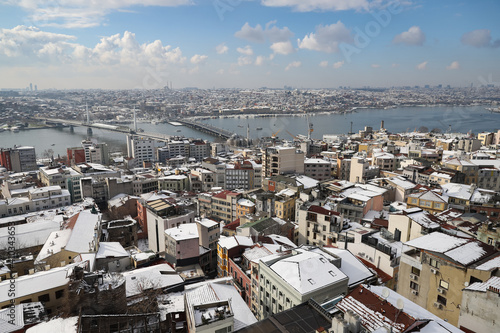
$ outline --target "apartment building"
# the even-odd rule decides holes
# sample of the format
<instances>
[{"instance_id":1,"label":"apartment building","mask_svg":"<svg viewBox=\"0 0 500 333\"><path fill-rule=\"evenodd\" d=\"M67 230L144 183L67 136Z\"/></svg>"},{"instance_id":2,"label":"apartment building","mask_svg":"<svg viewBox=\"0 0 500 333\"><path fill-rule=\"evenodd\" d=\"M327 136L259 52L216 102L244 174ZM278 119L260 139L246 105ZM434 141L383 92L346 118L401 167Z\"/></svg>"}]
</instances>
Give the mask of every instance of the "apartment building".
<instances>
[{"instance_id":1,"label":"apartment building","mask_svg":"<svg viewBox=\"0 0 500 333\"><path fill-rule=\"evenodd\" d=\"M31 189L27 192L27 196L23 197L18 197L0 200L0 217L5 217L23 214L71 205L71 196L68 190L64 190L59 186L50 186L46 187L36 188Z\"/></svg>"},{"instance_id":2,"label":"apartment building","mask_svg":"<svg viewBox=\"0 0 500 333\"><path fill-rule=\"evenodd\" d=\"M4 167L9 171L18 172L22 172L33 171L38 169L36 162L36 155L35 148L30 146L14 146L14 148L0 149L0 165Z\"/></svg>"},{"instance_id":3,"label":"apartment building","mask_svg":"<svg viewBox=\"0 0 500 333\"><path fill-rule=\"evenodd\" d=\"M296 148L294 147L274 146L272 147L268 147L262 150L262 178L271 177L271 176L292 173L304 174L304 153Z\"/></svg>"},{"instance_id":4,"label":"apartment building","mask_svg":"<svg viewBox=\"0 0 500 333\"><path fill-rule=\"evenodd\" d=\"M458 325L464 287L468 286L474 283L487 281L493 274L492 265L486 263L492 260L498 261L499 252L492 246L473 239L453 236L438 232L433 233L417 238L404 244L412 248L404 252L401 257L399 269L397 292L436 315L454 325Z\"/></svg>"},{"instance_id":5,"label":"apartment building","mask_svg":"<svg viewBox=\"0 0 500 333\"><path fill-rule=\"evenodd\" d=\"M173 203L163 197L155 200L148 201L142 205L146 208L146 219L149 244L149 249L150 249L156 252L163 252L166 250L165 235L165 230L176 227L182 224L193 223L196 214L195 209L191 206L184 205Z\"/></svg>"},{"instance_id":6,"label":"apartment building","mask_svg":"<svg viewBox=\"0 0 500 333\"><path fill-rule=\"evenodd\" d=\"M421 192L409 194L406 199L407 207L410 208L419 208L424 210L430 213L435 214L442 212L448 208L448 204L447 199L443 197L437 193L431 190Z\"/></svg>"},{"instance_id":7,"label":"apartment building","mask_svg":"<svg viewBox=\"0 0 500 333\"><path fill-rule=\"evenodd\" d=\"M321 181L327 180L332 178L332 162L322 159L314 158L310 158L305 160L304 165L304 174L309 177Z\"/></svg>"},{"instance_id":8,"label":"apartment building","mask_svg":"<svg viewBox=\"0 0 500 333\"><path fill-rule=\"evenodd\" d=\"M158 142L153 139L145 137L134 135L127 135L127 149L128 157L134 158L134 163L135 167L142 165L142 162L147 161L151 162L156 160L156 152L157 148L164 146L164 143Z\"/></svg>"},{"instance_id":9,"label":"apartment building","mask_svg":"<svg viewBox=\"0 0 500 333\"><path fill-rule=\"evenodd\" d=\"M309 300L313 299L320 304L330 299L346 293L348 289L348 277L339 268L341 259L325 252L318 248L303 247L294 249L286 253L261 258L259 262L259 306L258 317L262 319L293 307Z\"/></svg>"},{"instance_id":10,"label":"apartment building","mask_svg":"<svg viewBox=\"0 0 500 333\"><path fill-rule=\"evenodd\" d=\"M317 205L302 205L298 212L298 219L299 233L298 244L308 244L322 246L331 245L331 239L334 232L341 232L344 226L343 219L340 213Z\"/></svg>"}]
</instances>

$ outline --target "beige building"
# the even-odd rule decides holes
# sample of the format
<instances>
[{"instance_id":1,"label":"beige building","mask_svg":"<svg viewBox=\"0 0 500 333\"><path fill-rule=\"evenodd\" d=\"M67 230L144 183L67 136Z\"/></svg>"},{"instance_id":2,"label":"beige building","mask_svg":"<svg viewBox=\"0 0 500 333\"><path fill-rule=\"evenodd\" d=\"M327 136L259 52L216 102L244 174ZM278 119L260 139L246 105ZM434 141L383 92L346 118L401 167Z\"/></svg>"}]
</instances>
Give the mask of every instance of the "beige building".
<instances>
[{"instance_id":1,"label":"beige building","mask_svg":"<svg viewBox=\"0 0 500 333\"><path fill-rule=\"evenodd\" d=\"M298 214L299 233L298 238L298 244L308 244L320 246L332 245L332 238L336 232L340 232L343 227L343 217L337 212L315 205L310 205L309 207L305 206L300 207Z\"/></svg>"},{"instance_id":2,"label":"beige building","mask_svg":"<svg viewBox=\"0 0 500 333\"><path fill-rule=\"evenodd\" d=\"M436 315L454 325L458 325L463 292L463 288L473 283L487 281L496 270L491 270L491 265L484 266L482 264L500 255L493 247L474 239L461 238L438 232L429 234L404 243L412 249L404 252L401 257L399 269L397 292Z\"/></svg>"},{"instance_id":3,"label":"beige building","mask_svg":"<svg viewBox=\"0 0 500 333\"><path fill-rule=\"evenodd\" d=\"M275 146L273 147L268 147L262 150L262 178L289 173L293 173L304 174L304 152L301 151L294 147Z\"/></svg>"}]
</instances>

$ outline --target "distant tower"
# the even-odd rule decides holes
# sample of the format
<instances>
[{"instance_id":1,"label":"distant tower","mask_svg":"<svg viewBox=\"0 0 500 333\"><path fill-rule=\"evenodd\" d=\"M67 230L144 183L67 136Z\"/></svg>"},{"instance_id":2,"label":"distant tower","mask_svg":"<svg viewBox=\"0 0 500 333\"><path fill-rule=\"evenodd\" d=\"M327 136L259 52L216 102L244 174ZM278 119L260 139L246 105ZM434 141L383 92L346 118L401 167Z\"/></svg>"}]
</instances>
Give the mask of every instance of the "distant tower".
<instances>
[{"instance_id":1,"label":"distant tower","mask_svg":"<svg viewBox=\"0 0 500 333\"><path fill-rule=\"evenodd\" d=\"M37 91L37 85L35 85L34 88L35 91Z\"/></svg>"},{"instance_id":2,"label":"distant tower","mask_svg":"<svg viewBox=\"0 0 500 333\"><path fill-rule=\"evenodd\" d=\"M247 123L247 145L250 146L250 134L249 123Z\"/></svg>"},{"instance_id":3,"label":"distant tower","mask_svg":"<svg viewBox=\"0 0 500 333\"><path fill-rule=\"evenodd\" d=\"M86 116L87 118L86 123L89 124L90 124L90 114L88 109L88 105L86 102Z\"/></svg>"},{"instance_id":4,"label":"distant tower","mask_svg":"<svg viewBox=\"0 0 500 333\"><path fill-rule=\"evenodd\" d=\"M351 120L350 125L350 133L349 131L348 135L353 135L354 133L353 132L352 125L353 127L353 123Z\"/></svg>"},{"instance_id":5,"label":"distant tower","mask_svg":"<svg viewBox=\"0 0 500 333\"><path fill-rule=\"evenodd\" d=\"M34 84L30 83L30 91L33 91L33 85Z\"/></svg>"},{"instance_id":6,"label":"distant tower","mask_svg":"<svg viewBox=\"0 0 500 333\"><path fill-rule=\"evenodd\" d=\"M133 110L134 124L134 131L137 132L137 125L136 112L135 105Z\"/></svg>"},{"instance_id":7,"label":"distant tower","mask_svg":"<svg viewBox=\"0 0 500 333\"><path fill-rule=\"evenodd\" d=\"M90 114L88 109L88 105L86 102L86 107L87 125L90 125ZM92 128L90 127L88 127L87 130L87 137L90 138L93 134Z\"/></svg>"},{"instance_id":8,"label":"distant tower","mask_svg":"<svg viewBox=\"0 0 500 333\"><path fill-rule=\"evenodd\" d=\"M381 128L379 129L383 130L384 128L384 120L382 120L381 123Z\"/></svg>"}]
</instances>

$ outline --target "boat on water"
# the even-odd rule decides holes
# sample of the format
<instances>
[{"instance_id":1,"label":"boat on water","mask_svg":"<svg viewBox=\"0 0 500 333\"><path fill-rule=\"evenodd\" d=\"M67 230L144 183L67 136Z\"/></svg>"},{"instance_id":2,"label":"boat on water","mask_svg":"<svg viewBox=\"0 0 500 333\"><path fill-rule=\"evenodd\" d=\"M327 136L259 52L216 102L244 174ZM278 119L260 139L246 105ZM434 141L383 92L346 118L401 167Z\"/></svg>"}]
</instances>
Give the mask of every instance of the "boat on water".
<instances>
[{"instance_id":1,"label":"boat on water","mask_svg":"<svg viewBox=\"0 0 500 333\"><path fill-rule=\"evenodd\" d=\"M243 128L245 126L241 125L238 125L238 127Z\"/></svg>"},{"instance_id":2,"label":"boat on water","mask_svg":"<svg viewBox=\"0 0 500 333\"><path fill-rule=\"evenodd\" d=\"M179 129L177 130L175 131L177 132L181 132L181 130Z\"/></svg>"},{"instance_id":3,"label":"boat on water","mask_svg":"<svg viewBox=\"0 0 500 333\"><path fill-rule=\"evenodd\" d=\"M10 130L15 133L19 132L19 127L11 127Z\"/></svg>"},{"instance_id":4,"label":"boat on water","mask_svg":"<svg viewBox=\"0 0 500 333\"><path fill-rule=\"evenodd\" d=\"M500 107L496 107L498 108L484 108L487 110L493 113L500 113Z\"/></svg>"},{"instance_id":5,"label":"boat on water","mask_svg":"<svg viewBox=\"0 0 500 333\"><path fill-rule=\"evenodd\" d=\"M262 130L262 127L257 127L256 130Z\"/></svg>"}]
</instances>

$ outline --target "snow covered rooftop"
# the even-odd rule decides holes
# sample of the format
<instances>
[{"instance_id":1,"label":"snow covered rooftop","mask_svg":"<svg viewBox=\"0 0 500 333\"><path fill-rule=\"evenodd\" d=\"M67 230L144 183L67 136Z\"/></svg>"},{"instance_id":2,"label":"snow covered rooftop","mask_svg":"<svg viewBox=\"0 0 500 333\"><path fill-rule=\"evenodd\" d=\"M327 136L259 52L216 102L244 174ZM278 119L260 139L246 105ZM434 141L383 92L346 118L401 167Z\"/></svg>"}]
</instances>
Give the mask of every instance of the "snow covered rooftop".
<instances>
[{"instance_id":1,"label":"snow covered rooftop","mask_svg":"<svg viewBox=\"0 0 500 333\"><path fill-rule=\"evenodd\" d=\"M126 280L126 296L129 297L135 296L141 294L143 290L154 288L156 289L171 287L184 283L184 281L169 264L161 264L138 269L122 273Z\"/></svg>"},{"instance_id":2,"label":"snow covered rooftop","mask_svg":"<svg viewBox=\"0 0 500 333\"><path fill-rule=\"evenodd\" d=\"M16 298L20 298L47 290L65 286L69 281L69 277L74 267L79 264L71 264L63 267L52 268L51 270L37 272L33 274L20 276L16 280ZM8 291L10 287L10 280L5 280L0 283L0 303L5 302L10 300Z\"/></svg>"},{"instance_id":3,"label":"snow covered rooftop","mask_svg":"<svg viewBox=\"0 0 500 333\"><path fill-rule=\"evenodd\" d=\"M221 236L218 242L219 244L222 248L226 248L228 250L238 246L247 246L249 247L255 244L253 242L251 238L252 237L240 236L233 236L227 237L225 236Z\"/></svg>"},{"instance_id":4,"label":"snow covered rooftop","mask_svg":"<svg viewBox=\"0 0 500 333\"><path fill-rule=\"evenodd\" d=\"M349 279L349 287L354 286L361 282L374 277L374 273L373 273L355 256L348 250L340 249L338 248L324 247L323 250L333 255L341 258L341 262L340 269Z\"/></svg>"},{"instance_id":5,"label":"snow covered rooftop","mask_svg":"<svg viewBox=\"0 0 500 333\"><path fill-rule=\"evenodd\" d=\"M80 213L73 227L73 231L68 241L65 249L72 252L81 253L92 252L91 245L89 244L93 243L100 220L99 214L92 214L90 210L85 210Z\"/></svg>"},{"instance_id":6,"label":"snow covered rooftop","mask_svg":"<svg viewBox=\"0 0 500 333\"><path fill-rule=\"evenodd\" d=\"M292 255L281 258L278 261L269 263L269 268L275 272L279 276L302 295L310 293L333 284L341 283L348 283L348 277L330 261L326 254L309 251L306 249L296 249Z\"/></svg>"},{"instance_id":7,"label":"snow covered rooftop","mask_svg":"<svg viewBox=\"0 0 500 333\"><path fill-rule=\"evenodd\" d=\"M180 224L179 226L171 228L165 230L165 234L169 236L173 239L177 241L187 240L190 239L199 238L198 229L198 227L196 223L187 223L185 224Z\"/></svg>"},{"instance_id":8,"label":"snow covered rooftop","mask_svg":"<svg viewBox=\"0 0 500 333\"><path fill-rule=\"evenodd\" d=\"M439 232L433 232L433 233L417 238L405 243L406 245L428 251L440 253L446 256L450 259L464 266L467 266L484 258L496 252L493 247L474 239L462 238L452 236Z\"/></svg>"},{"instance_id":9,"label":"snow covered rooftop","mask_svg":"<svg viewBox=\"0 0 500 333\"><path fill-rule=\"evenodd\" d=\"M119 242L100 242L99 244L99 248L96 255L96 259L100 259L112 257L127 257L131 256L129 254L123 247Z\"/></svg>"},{"instance_id":10,"label":"snow covered rooftop","mask_svg":"<svg viewBox=\"0 0 500 333\"><path fill-rule=\"evenodd\" d=\"M470 285L463 290L470 291L476 291L485 292L489 289L498 290L500 289L500 277L494 276L484 282L477 282Z\"/></svg>"},{"instance_id":11,"label":"snow covered rooftop","mask_svg":"<svg viewBox=\"0 0 500 333\"><path fill-rule=\"evenodd\" d=\"M247 199L242 198L237 201L238 205L246 207L253 207L256 205L253 202Z\"/></svg>"}]
</instances>

